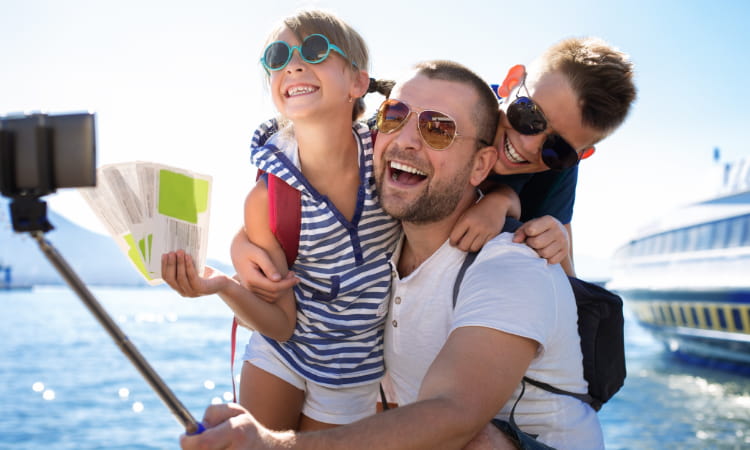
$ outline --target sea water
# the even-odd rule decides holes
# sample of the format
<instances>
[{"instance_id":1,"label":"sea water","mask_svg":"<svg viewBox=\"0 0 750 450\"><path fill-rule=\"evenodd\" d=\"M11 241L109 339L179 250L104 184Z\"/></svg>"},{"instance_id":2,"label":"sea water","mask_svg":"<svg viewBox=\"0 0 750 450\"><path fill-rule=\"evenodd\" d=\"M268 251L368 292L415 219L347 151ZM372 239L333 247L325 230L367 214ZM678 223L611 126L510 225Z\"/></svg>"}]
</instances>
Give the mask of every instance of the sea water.
<instances>
[{"instance_id":1,"label":"sea water","mask_svg":"<svg viewBox=\"0 0 750 450\"><path fill-rule=\"evenodd\" d=\"M0 449L176 449L183 428L77 296L63 286L25 291L0 291ZM750 378L683 364L666 355L659 344L626 315L628 377L622 390L599 412L608 449L750 448ZM200 421L206 405L232 400L232 377L230 367L230 333L232 313L216 296L185 300L168 289L148 288L144 289L92 289L94 295L194 417ZM250 334L241 329L238 339L238 353Z\"/></svg>"}]
</instances>

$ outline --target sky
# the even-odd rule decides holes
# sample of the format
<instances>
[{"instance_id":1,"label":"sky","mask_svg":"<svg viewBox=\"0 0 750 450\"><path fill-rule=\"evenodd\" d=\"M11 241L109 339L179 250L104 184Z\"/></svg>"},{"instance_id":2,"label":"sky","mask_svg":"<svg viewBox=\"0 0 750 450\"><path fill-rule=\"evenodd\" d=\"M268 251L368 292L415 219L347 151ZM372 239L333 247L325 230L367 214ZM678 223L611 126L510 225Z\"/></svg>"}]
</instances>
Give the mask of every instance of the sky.
<instances>
[{"instance_id":1,"label":"sky","mask_svg":"<svg viewBox=\"0 0 750 450\"><path fill-rule=\"evenodd\" d=\"M209 257L227 261L230 239L241 225L243 199L254 183L254 170L249 163L249 140L256 126L275 113L258 59L267 35L277 21L304 8L324 9L339 15L361 33L371 49L371 76L393 79L418 60L451 59L466 65L491 82L500 82L511 65L530 62L547 47L564 37L597 35L630 55L635 64L638 98L624 126L597 146L597 153L581 164L572 228L578 276L593 278L606 277L610 256L645 224L672 209L710 196L718 187L719 163L714 162L714 148L720 148L721 163L750 157L747 141L750 95L746 86L750 65L749 2L722 0L603 1L597 0L513 2L475 0L414 2L384 0L376 2L329 1L151 0L110 1L0 0L0 114L34 111L54 113L89 110L97 114L97 165L138 160L158 162L213 176ZM50 207L83 226L104 233L104 229L75 190L63 190L49 198ZM383 99L370 99L373 108Z\"/></svg>"}]
</instances>

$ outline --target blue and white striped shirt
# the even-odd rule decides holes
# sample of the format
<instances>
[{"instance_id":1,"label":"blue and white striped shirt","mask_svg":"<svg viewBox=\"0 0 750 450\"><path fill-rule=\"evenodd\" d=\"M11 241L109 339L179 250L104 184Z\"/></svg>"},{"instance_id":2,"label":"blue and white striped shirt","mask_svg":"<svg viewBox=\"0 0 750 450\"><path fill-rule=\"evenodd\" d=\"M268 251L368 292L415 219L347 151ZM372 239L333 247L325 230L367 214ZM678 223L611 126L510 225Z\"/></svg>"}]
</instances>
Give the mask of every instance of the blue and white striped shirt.
<instances>
[{"instance_id":1,"label":"blue and white striped shirt","mask_svg":"<svg viewBox=\"0 0 750 450\"><path fill-rule=\"evenodd\" d=\"M351 221L347 220L329 199L317 191L300 172L296 140L282 132L267 136L277 130L275 121L264 123L255 133L251 150L251 162L261 170L273 174L301 192L301 226L298 256L291 269L302 280L295 288L297 307L297 323L292 337L285 343L266 338L293 370L308 380L329 387L361 385L377 381L384 373L383 352L384 322L387 315L391 279L389 260L400 234L400 224L384 212L378 202L373 173L373 146L369 128L362 124L354 124L353 131L358 142L360 182L355 213Z\"/></svg>"}]
</instances>

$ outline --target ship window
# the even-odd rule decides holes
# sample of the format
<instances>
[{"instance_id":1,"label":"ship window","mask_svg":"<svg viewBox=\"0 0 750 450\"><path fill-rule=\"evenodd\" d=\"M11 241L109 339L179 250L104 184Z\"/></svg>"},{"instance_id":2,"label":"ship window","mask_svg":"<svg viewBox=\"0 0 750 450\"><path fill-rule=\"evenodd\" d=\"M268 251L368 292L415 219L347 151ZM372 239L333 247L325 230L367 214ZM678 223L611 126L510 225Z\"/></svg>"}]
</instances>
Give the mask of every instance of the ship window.
<instances>
[{"instance_id":1,"label":"ship window","mask_svg":"<svg viewBox=\"0 0 750 450\"><path fill-rule=\"evenodd\" d=\"M729 231L730 221L728 220L717 221L713 226L714 230L713 237L712 248L725 248L728 246L729 236Z\"/></svg>"},{"instance_id":2,"label":"ship window","mask_svg":"<svg viewBox=\"0 0 750 450\"><path fill-rule=\"evenodd\" d=\"M701 309L703 309L703 313L705 321L707 328L713 328L713 325L710 313L710 309L709 307L705 307Z\"/></svg>"},{"instance_id":3,"label":"ship window","mask_svg":"<svg viewBox=\"0 0 750 450\"><path fill-rule=\"evenodd\" d=\"M664 312L665 307L666 306L662 305L658 307L659 313L660 323L662 324L666 324L667 322L665 311Z\"/></svg>"},{"instance_id":4,"label":"ship window","mask_svg":"<svg viewBox=\"0 0 750 450\"><path fill-rule=\"evenodd\" d=\"M673 308L672 309L670 305L665 305L665 307L667 310L669 314L670 322L668 322L672 325L675 325L677 321L676 320L676 316L675 316Z\"/></svg>"},{"instance_id":5,"label":"ship window","mask_svg":"<svg viewBox=\"0 0 750 450\"><path fill-rule=\"evenodd\" d=\"M727 243L727 247L737 247L742 245L744 232L745 223L749 219L746 217L739 217L731 219L729 229L729 238Z\"/></svg>"},{"instance_id":6,"label":"ship window","mask_svg":"<svg viewBox=\"0 0 750 450\"><path fill-rule=\"evenodd\" d=\"M700 322L698 316L697 309L694 307L690 307L691 314L693 321L693 323L695 327L699 327Z\"/></svg>"},{"instance_id":7,"label":"ship window","mask_svg":"<svg viewBox=\"0 0 750 450\"><path fill-rule=\"evenodd\" d=\"M687 251L688 247L688 233L686 229L681 229L674 232L675 236L675 242L674 246L675 248L675 252L683 252Z\"/></svg>"},{"instance_id":8,"label":"ship window","mask_svg":"<svg viewBox=\"0 0 750 450\"><path fill-rule=\"evenodd\" d=\"M691 227L686 230L687 236L685 249L688 251L694 251L698 249L698 236L699 236L697 227Z\"/></svg>"},{"instance_id":9,"label":"ship window","mask_svg":"<svg viewBox=\"0 0 750 450\"><path fill-rule=\"evenodd\" d=\"M683 325L690 325L688 322L685 311L685 307L681 306L679 308L680 318L681 316L681 321Z\"/></svg>"},{"instance_id":10,"label":"ship window","mask_svg":"<svg viewBox=\"0 0 750 450\"><path fill-rule=\"evenodd\" d=\"M675 236L676 238L674 231L667 233L664 236L664 253L674 253L676 249L675 248L675 240L676 242Z\"/></svg>"},{"instance_id":11,"label":"ship window","mask_svg":"<svg viewBox=\"0 0 750 450\"><path fill-rule=\"evenodd\" d=\"M664 252L664 246L665 242L664 235L658 235L653 238L654 240L653 253L655 254L659 254Z\"/></svg>"},{"instance_id":12,"label":"ship window","mask_svg":"<svg viewBox=\"0 0 750 450\"><path fill-rule=\"evenodd\" d=\"M724 310L721 308L717 308L717 313L719 322L719 326L720 328L725 330L728 328Z\"/></svg>"},{"instance_id":13,"label":"ship window","mask_svg":"<svg viewBox=\"0 0 750 450\"><path fill-rule=\"evenodd\" d=\"M654 237L650 237L644 240L644 247L643 254L646 255L650 255L654 253L653 249L654 249Z\"/></svg>"},{"instance_id":14,"label":"ship window","mask_svg":"<svg viewBox=\"0 0 750 450\"><path fill-rule=\"evenodd\" d=\"M705 250L711 248L713 233L713 224L704 224L697 227L698 231L697 248L699 250Z\"/></svg>"},{"instance_id":15,"label":"ship window","mask_svg":"<svg viewBox=\"0 0 750 450\"><path fill-rule=\"evenodd\" d=\"M743 246L750 246L750 216L746 216L743 218L744 224L744 231L742 240Z\"/></svg>"},{"instance_id":16,"label":"ship window","mask_svg":"<svg viewBox=\"0 0 750 450\"><path fill-rule=\"evenodd\" d=\"M740 331L744 331L744 327L742 321L740 310L737 308L732 308L731 311L735 330Z\"/></svg>"}]
</instances>

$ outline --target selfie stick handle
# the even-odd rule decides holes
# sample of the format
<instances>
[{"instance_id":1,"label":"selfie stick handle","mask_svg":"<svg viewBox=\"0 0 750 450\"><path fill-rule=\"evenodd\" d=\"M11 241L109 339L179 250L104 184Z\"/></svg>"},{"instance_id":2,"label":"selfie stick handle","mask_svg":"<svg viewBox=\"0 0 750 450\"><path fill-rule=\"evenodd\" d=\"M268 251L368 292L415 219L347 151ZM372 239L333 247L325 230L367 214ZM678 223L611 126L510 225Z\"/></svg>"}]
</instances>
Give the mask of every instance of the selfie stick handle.
<instances>
[{"instance_id":1,"label":"selfie stick handle","mask_svg":"<svg viewBox=\"0 0 750 450\"><path fill-rule=\"evenodd\" d=\"M140 353L134 345L97 301L84 284L53 246L45 239L42 231L34 231L30 234L38 243L41 250L67 283L78 295L110 335L121 350L131 361L179 421L185 428L187 435L198 434L204 430L203 425L195 420L190 413L178 399Z\"/></svg>"}]
</instances>

